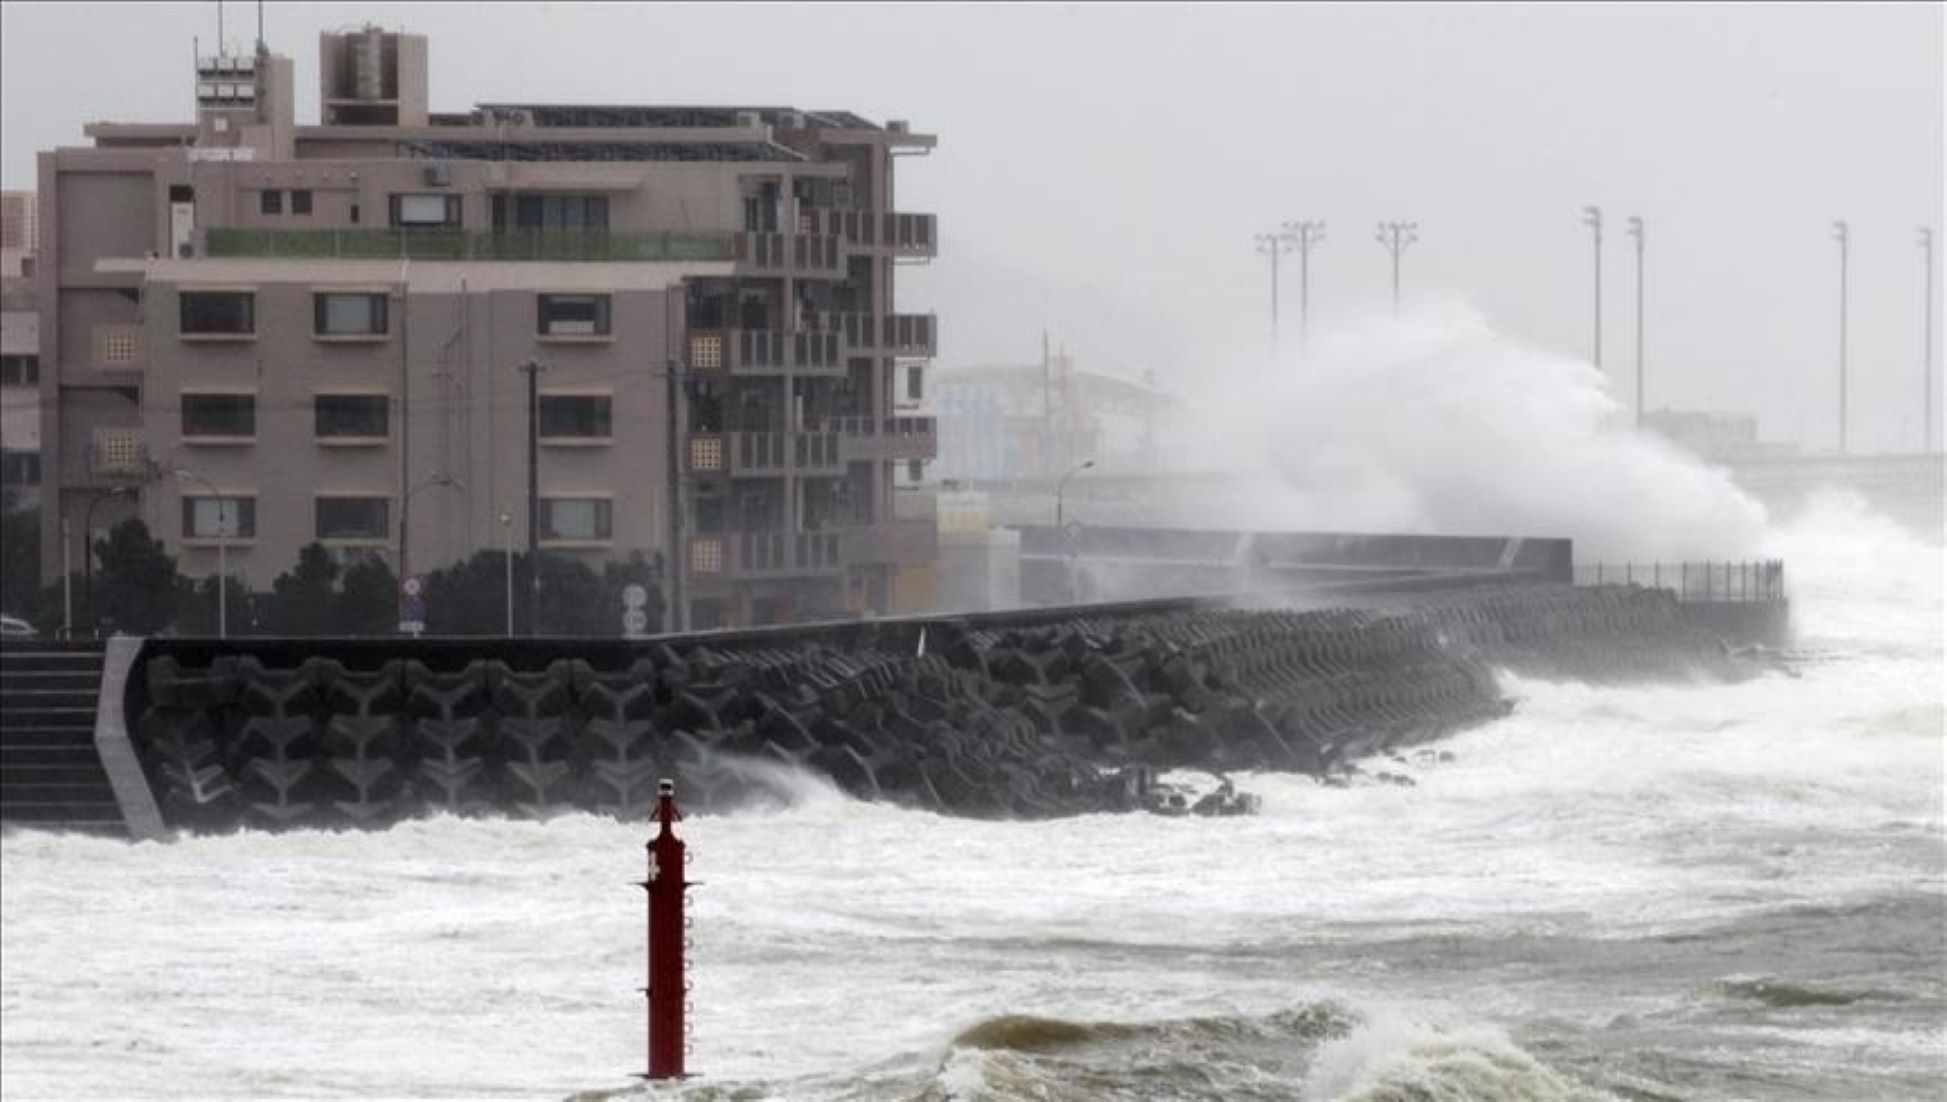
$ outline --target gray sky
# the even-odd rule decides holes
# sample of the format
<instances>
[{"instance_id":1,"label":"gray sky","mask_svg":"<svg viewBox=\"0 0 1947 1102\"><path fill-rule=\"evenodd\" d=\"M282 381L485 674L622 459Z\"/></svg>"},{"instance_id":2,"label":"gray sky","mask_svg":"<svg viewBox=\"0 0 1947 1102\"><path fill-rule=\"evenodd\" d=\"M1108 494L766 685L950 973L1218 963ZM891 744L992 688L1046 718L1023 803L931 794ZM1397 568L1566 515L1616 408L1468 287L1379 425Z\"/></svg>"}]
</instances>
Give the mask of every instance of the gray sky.
<instances>
[{"instance_id":1,"label":"gray sky","mask_svg":"<svg viewBox=\"0 0 1947 1102\"><path fill-rule=\"evenodd\" d=\"M431 36L433 109L460 110L478 101L784 103L905 119L941 138L933 157L903 162L899 205L941 215L942 257L903 280L901 307L942 314L942 364L1036 360L1044 327L1087 366L1191 387L1216 361L1263 352L1269 275L1250 238L1295 218L1327 219L1331 229L1313 260L1312 317L1321 327L1387 306L1387 256L1371 237L1378 219L1417 219L1422 240L1405 258L1408 298L1455 293L1477 305L1506 336L1579 357L1590 352L1591 256L1581 206L1605 209L1605 360L1626 399L1633 360L1633 270L1622 222L1637 213L1648 221L1650 404L1758 413L1764 435L1826 449L1836 440L1837 266L1830 221L1852 222L1853 447L1910 450L1919 438L1922 289L1915 226L1940 224L1943 198L1943 22L1941 5L1360 5L1356 6L269 4L265 18L271 48L297 59L300 123L316 122L316 33L369 20ZM215 37L215 4L8 4L0 17L0 174L7 187L32 187L35 150L78 143L86 120L183 121L191 116L191 39ZM228 34L241 45L254 33L254 4L227 4ZM1295 263L1283 283L1286 324L1298 313Z\"/></svg>"}]
</instances>

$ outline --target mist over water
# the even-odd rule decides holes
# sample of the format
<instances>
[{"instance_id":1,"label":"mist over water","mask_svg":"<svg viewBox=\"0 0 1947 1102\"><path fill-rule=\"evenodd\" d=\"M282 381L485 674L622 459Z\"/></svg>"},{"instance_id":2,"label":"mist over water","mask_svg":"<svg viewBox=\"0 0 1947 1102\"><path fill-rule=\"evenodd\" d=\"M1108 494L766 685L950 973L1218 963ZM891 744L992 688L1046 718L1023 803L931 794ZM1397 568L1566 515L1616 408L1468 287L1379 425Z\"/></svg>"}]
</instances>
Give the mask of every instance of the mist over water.
<instances>
[{"instance_id":1,"label":"mist over water","mask_svg":"<svg viewBox=\"0 0 1947 1102\"><path fill-rule=\"evenodd\" d=\"M1290 353L1274 380L1254 366L1210 377L1189 430L1186 467L1235 471L1243 481L1233 506L1243 529L1574 537L1578 561L1730 560L1756 555L1765 531L1766 510L1736 487L1727 474L1633 425L1633 408L1610 393L1604 373L1574 358L1531 348L1499 335L1480 312L1458 300L1315 333L1311 354Z\"/></svg>"}]
</instances>

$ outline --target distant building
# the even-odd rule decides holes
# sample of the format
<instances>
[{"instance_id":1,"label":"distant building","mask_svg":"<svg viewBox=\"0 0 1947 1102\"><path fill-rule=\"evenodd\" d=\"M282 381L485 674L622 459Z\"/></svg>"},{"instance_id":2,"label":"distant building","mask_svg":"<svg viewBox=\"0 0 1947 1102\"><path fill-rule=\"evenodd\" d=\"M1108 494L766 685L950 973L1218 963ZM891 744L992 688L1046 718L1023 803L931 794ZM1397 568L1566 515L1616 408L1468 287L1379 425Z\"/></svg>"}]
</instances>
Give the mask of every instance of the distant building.
<instances>
[{"instance_id":1,"label":"distant building","mask_svg":"<svg viewBox=\"0 0 1947 1102\"><path fill-rule=\"evenodd\" d=\"M1707 460L1723 462L1775 457L1797 453L1796 445L1760 441L1757 418L1747 415L1663 409L1644 413L1643 426Z\"/></svg>"},{"instance_id":2,"label":"distant building","mask_svg":"<svg viewBox=\"0 0 1947 1102\"><path fill-rule=\"evenodd\" d=\"M38 270L47 479L42 532L46 570L61 563L58 518L109 487L139 486L140 495L103 502L98 525L139 514L192 577L213 573L222 541L231 569L261 591L314 539L346 555L386 555L400 573L421 573L526 537L529 406L522 364L538 364L539 501L532 518L544 550L594 565L635 552L669 551L683 582L676 623L708 628L907 609L926 599L937 540L922 486L937 444L919 364L936 353L935 317L895 311L898 268L937 254L935 217L895 209L899 155L930 150L935 138L851 114L780 107L494 104L450 115L429 110L427 39L369 29L319 37L321 124L295 124L293 62L267 52L196 59L194 122L88 125L93 146L41 153L39 230L48 252Z\"/></svg>"},{"instance_id":3,"label":"distant building","mask_svg":"<svg viewBox=\"0 0 1947 1102\"><path fill-rule=\"evenodd\" d=\"M939 479L979 483L1034 481L1056 478L1082 461L1093 460L1100 470L1133 473L1151 472L1161 467L1162 434L1181 401L1149 383L1078 368L1071 356L1061 352L1044 364L979 366L936 371L934 397L940 425Z\"/></svg>"}]
</instances>

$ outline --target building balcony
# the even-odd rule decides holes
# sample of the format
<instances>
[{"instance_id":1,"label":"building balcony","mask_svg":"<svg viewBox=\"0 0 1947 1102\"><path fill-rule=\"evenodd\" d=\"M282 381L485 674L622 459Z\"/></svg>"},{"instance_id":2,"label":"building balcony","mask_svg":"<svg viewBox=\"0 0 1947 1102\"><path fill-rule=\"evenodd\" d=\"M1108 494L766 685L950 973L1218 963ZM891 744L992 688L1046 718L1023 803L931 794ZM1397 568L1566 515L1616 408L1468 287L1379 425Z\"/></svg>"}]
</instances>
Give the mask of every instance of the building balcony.
<instances>
[{"instance_id":1,"label":"building balcony","mask_svg":"<svg viewBox=\"0 0 1947 1102\"><path fill-rule=\"evenodd\" d=\"M837 237L847 249L885 251L896 257L932 259L937 256L937 216L932 214L814 209L801 212L801 224L807 232L828 234Z\"/></svg>"},{"instance_id":2,"label":"building balcony","mask_svg":"<svg viewBox=\"0 0 1947 1102\"><path fill-rule=\"evenodd\" d=\"M862 462L932 460L938 456L937 418L928 416L907 416L888 418L851 417L835 419L826 427L837 434L839 458L845 462Z\"/></svg>"},{"instance_id":3,"label":"building balcony","mask_svg":"<svg viewBox=\"0 0 1947 1102\"><path fill-rule=\"evenodd\" d=\"M892 314L877 318L866 312L822 312L814 315L811 321L818 331L838 334L841 355L885 353L911 357L931 357L937 354L937 329L935 316L930 314Z\"/></svg>"},{"instance_id":4,"label":"building balcony","mask_svg":"<svg viewBox=\"0 0 1947 1102\"><path fill-rule=\"evenodd\" d=\"M841 533L834 531L769 531L696 535L689 539L689 570L695 579L728 581L837 575L845 564L840 555Z\"/></svg>"},{"instance_id":5,"label":"building balcony","mask_svg":"<svg viewBox=\"0 0 1947 1102\"><path fill-rule=\"evenodd\" d=\"M694 474L725 474L731 477L834 476L844 473L844 455L836 432L745 432L690 433L685 454L685 471Z\"/></svg>"},{"instance_id":6,"label":"building balcony","mask_svg":"<svg viewBox=\"0 0 1947 1102\"><path fill-rule=\"evenodd\" d=\"M924 565L935 561L938 553L937 525L924 521L895 521L887 523L843 529L840 533L839 550L844 562L850 565Z\"/></svg>"},{"instance_id":7,"label":"building balcony","mask_svg":"<svg viewBox=\"0 0 1947 1102\"><path fill-rule=\"evenodd\" d=\"M734 259L739 267L755 274L842 278L846 269L838 238L827 235L740 232L735 235Z\"/></svg>"},{"instance_id":8,"label":"building balcony","mask_svg":"<svg viewBox=\"0 0 1947 1102\"><path fill-rule=\"evenodd\" d=\"M729 261L737 258L738 235L725 232L474 233L440 230L354 229L276 230L213 228L206 231L205 255L212 257L319 259L409 259L466 261L618 262Z\"/></svg>"},{"instance_id":9,"label":"building balcony","mask_svg":"<svg viewBox=\"0 0 1947 1102\"><path fill-rule=\"evenodd\" d=\"M742 330L708 330L692 332L688 339L688 365L693 372L753 376L791 373L810 374L826 373L841 374L845 371L845 362L838 333L817 331L791 332L746 329Z\"/></svg>"}]
</instances>

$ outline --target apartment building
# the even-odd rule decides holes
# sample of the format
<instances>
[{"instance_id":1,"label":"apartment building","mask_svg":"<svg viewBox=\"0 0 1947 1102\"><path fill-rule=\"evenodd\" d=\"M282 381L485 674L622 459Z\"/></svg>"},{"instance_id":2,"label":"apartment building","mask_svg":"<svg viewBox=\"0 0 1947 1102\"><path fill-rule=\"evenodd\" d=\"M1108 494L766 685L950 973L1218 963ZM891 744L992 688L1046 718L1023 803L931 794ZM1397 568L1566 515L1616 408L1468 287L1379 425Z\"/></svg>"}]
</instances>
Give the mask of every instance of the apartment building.
<instances>
[{"instance_id":1,"label":"apartment building","mask_svg":"<svg viewBox=\"0 0 1947 1102\"><path fill-rule=\"evenodd\" d=\"M897 209L893 172L899 157L929 151L935 138L842 112L782 108L493 104L445 115L427 108L427 39L371 29L319 38L320 122L293 122L294 63L268 52L197 59L195 121L178 125L97 123L85 128L94 145L39 156L43 563L59 564L60 514L76 516L97 496L96 529L139 514L193 577L228 568L262 590L314 539L347 555L386 555L403 577L533 538L543 550L590 563L663 550L677 564L678 623L704 629L926 606L937 538L923 483L938 444L933 420L902 409L922 399L936 319L896 312L896 271L937 255L935 217ZM530 417L538 504L529 510Z\"/></svg>"}]
</instances>

